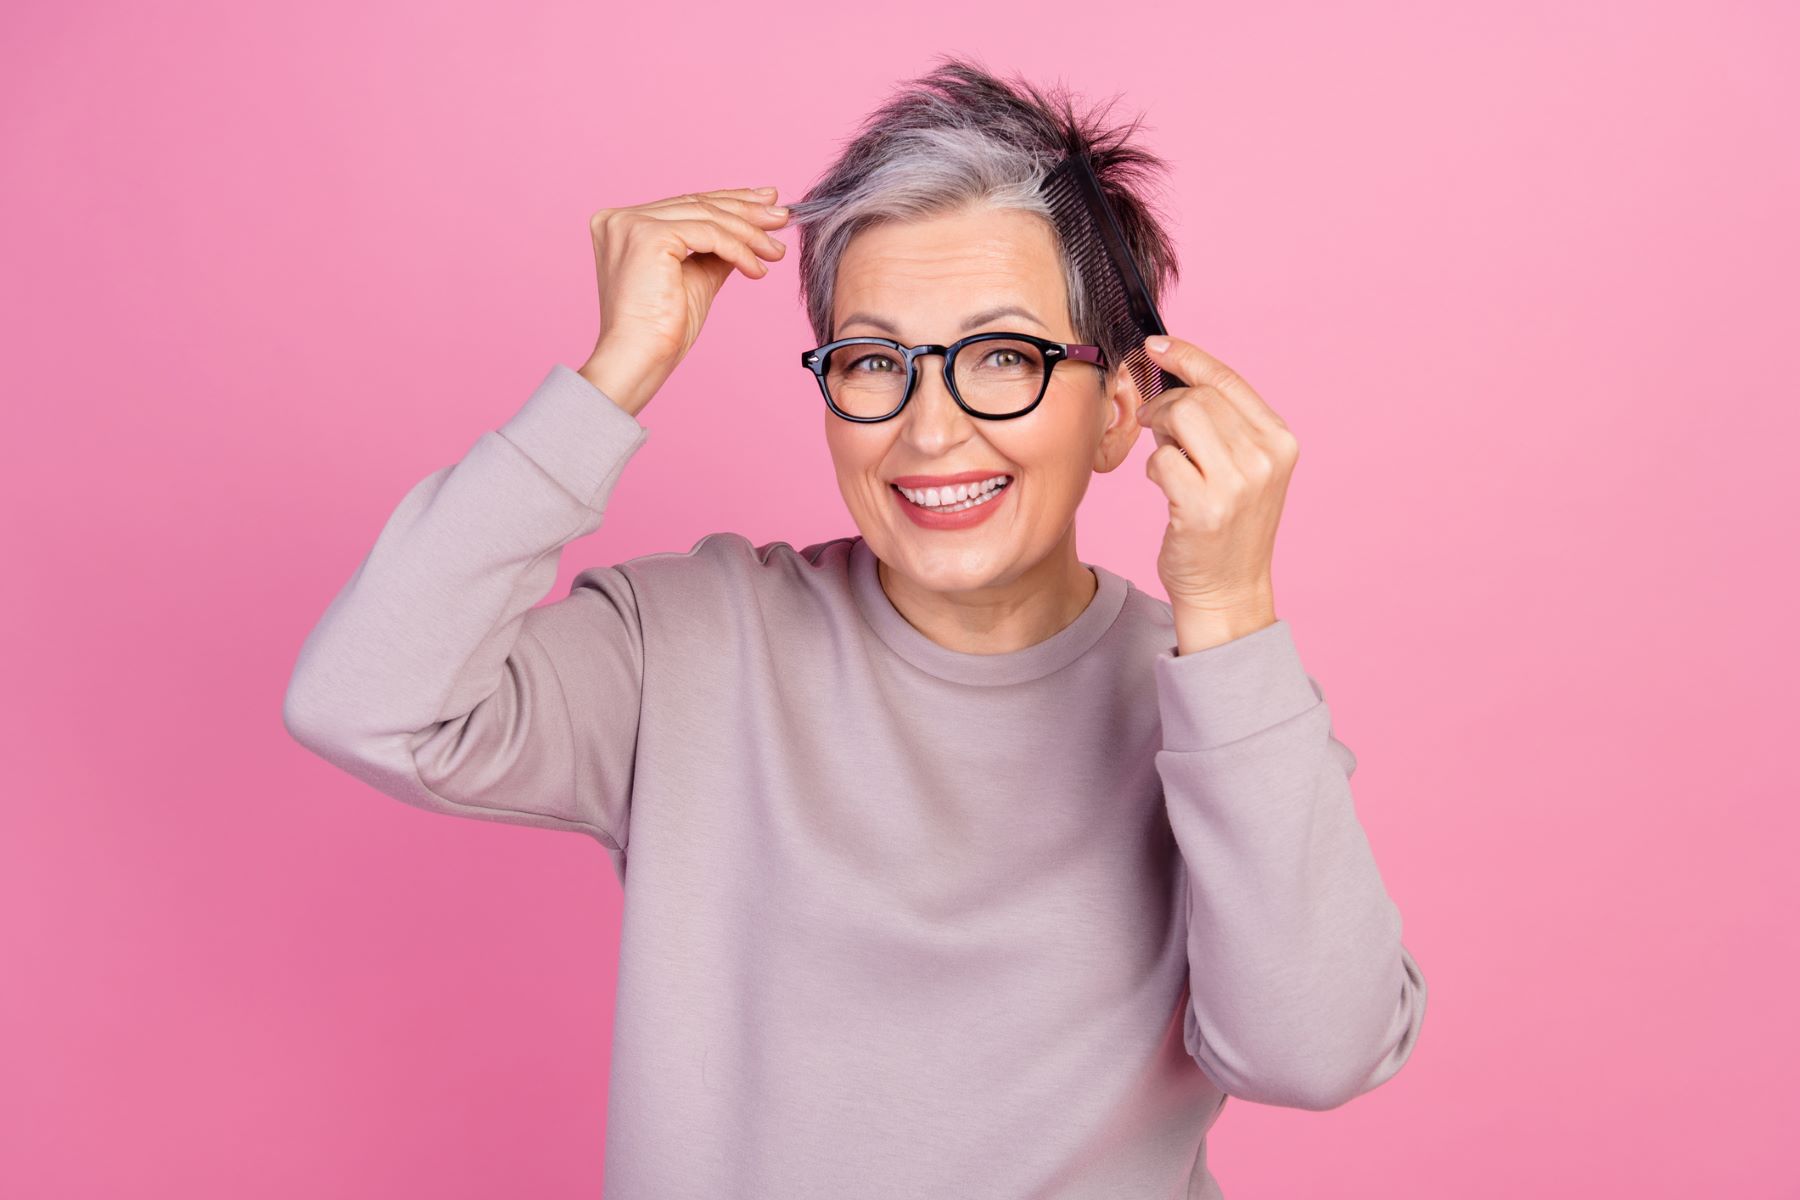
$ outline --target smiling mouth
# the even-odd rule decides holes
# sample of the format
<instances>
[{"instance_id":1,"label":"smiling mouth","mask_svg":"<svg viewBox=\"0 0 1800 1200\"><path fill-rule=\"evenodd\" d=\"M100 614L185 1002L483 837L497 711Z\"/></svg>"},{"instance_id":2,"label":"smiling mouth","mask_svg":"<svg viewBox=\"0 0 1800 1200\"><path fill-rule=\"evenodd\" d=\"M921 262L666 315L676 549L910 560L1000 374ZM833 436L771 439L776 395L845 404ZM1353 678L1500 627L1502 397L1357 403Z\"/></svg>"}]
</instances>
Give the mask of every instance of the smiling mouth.
<instances>
[{"instance_id":1,"label":"smiling mouth","mask_svg":"<svg viewBox=\"0 0 1800 1200\"><path fill-rule=\"evenodd\" d=\"M998 485L960 501L935 506L921 503L910 496L896 484L889 485L905 501L930 512L948 514L963 511L990 502L996 498L1010 486L1014 479L1009 475ZM914 495L920 494L920 490L914 489Z\"/></svg>"}]
</instances>

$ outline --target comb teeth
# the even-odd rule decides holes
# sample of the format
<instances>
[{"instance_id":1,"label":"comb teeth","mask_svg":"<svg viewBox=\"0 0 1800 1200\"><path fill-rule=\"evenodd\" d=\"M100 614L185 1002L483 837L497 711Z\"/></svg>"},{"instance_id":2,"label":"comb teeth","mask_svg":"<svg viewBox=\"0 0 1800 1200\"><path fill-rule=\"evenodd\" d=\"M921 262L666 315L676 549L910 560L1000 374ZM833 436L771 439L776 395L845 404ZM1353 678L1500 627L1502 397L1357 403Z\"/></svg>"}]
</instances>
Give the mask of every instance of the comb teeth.
<instances>
[{"instance_id":1,"label":"comb teeth","mask_svg":"<svg viewBox=\"0 0 1800 1200\"><path fill-rule=\"evenodd\" d=\"M1129 347L1118 358L1132 376L1140 394L1146 401L1168 387L1184 386L1179 378L1160 368L1142 346L1146 335L1166 332L1134 264L1130 260L1115 220L1085 158L1070 154L1051 173L1043 192L1064 246L1080 278L1098 301L1100 320L1115 345Z\"/></svg>"}]
</instances>

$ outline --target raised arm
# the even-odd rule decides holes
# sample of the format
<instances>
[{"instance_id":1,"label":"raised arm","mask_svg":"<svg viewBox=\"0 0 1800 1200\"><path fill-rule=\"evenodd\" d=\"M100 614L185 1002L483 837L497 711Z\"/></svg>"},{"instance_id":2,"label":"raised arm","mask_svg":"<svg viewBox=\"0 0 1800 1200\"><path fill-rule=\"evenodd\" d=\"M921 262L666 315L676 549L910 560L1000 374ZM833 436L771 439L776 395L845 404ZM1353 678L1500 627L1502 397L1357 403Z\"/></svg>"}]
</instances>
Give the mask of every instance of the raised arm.
<instances>
[{"instance_id":1,"label":"raised arm","mask_svg":"<svg viewBox=\"0 0 1800 1200\"><path fill-rule=\"evenodd\" d=\"M1315 1110L1338 1106L1391 1078L1409 1057L1422 1025L1428 988L1417 963L1401 942L1401 915L1385 890L1367 838L1355 814L1350 785L1357 759L1332 733L1331 716L1318 684L1304 671L1286 620L1191 654L1159 654L1155 666L1164 744L1155 756L1172 828L1186 866L1190 994L1185 1026L1187 1049L1210 1078L1229 1094L1262 1103Z\"/></svg>"},{"instance_id":2,"label":"raised arm","mask_svg":"<svg viewBox=\"0 0 1800 1200\"><path fill-rule=\"evenodd\" d=\"M623 881L644 662L641 619L627 569L608 567L585 570L564 599L536 608L555 578L562 546L597 529L624 464L648 437L637 417L693 344L716 293L733 272L761 279L786 249L762 227L786 223L772 190L735 187L598 211L589 220L599 286L603 329L581 372L555 365L521 409L499 429L483 434L460 462L427 476L404 496L370 551L303 644L283 705L286 726L300 743L391 796L435 812L588 833L606 846Z\"/></svg>"},{"instance_id":3,"label":"raised arm","mask_svg":"<svg viewBox=\"0 0 1800 1200\"><path fill-rule=\"evenodd\" d=\"M627 576L614 566L580 574L567 597L534 609L554 581L562 546L597 529L624 465L648 437L648 430L580 374L557 364L510 421L480 436L461 461L428 475L405 494L367 555L304 641L286 694L283 718L297 741L388 795L435 812L588 833L617 855L625 848L642 672L640 617Z\"/></svg>"}]
</instances>

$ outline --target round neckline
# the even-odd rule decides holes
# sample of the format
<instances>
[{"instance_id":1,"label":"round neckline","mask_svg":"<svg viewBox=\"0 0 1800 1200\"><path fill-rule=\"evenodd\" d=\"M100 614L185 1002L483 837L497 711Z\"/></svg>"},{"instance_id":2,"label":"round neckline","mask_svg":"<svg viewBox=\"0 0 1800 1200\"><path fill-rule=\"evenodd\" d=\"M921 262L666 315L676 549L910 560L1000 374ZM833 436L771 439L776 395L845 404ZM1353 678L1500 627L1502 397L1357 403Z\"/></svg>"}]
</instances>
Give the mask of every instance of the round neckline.
<instances>
[{"instance_id":1,"label":"round neckline","mask_svg":"<svg viewBox=\"0 0 1800 1200\"><path fill-rule=\"evenodd\" d=\"M1008 685L1036 680L1068 665L1094 646L1114 623L1124 606L1129 581L1095 563L1080 563L1094 572L1099 586L1085 608L1073 621L1045 640L1014 651L994 654L963 653L938 644L910 624L892 603L880 584L875 554L860 534L852 542L849 559L854 597L865 621L891 650L918 669L951 682L978 685Z\"/></svg>"}]
</instances>

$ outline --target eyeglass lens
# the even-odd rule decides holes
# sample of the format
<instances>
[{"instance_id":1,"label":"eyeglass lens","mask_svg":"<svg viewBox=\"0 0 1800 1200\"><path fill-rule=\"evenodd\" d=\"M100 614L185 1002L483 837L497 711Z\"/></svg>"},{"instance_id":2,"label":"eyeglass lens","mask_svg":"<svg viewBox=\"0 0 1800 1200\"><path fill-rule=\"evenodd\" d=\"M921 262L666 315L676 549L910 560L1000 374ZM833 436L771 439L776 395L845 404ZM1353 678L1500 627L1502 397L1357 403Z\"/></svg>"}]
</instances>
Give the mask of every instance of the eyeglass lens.
<instances>
[{"instance_id":1,"label":"eyeglass lens","mask_svg":"<svg viewBox=\"0 0 1800 1200\"><path fill-rule=\"evenodd\" d=\"M956 353L952 373L956 390L966 405L984 415L1006 416L1032 407L1046 386L1045 353L1035 344L1021 340L996 339L968 343ZM853 344L830 351L823 376L831 399L837 407L853 417L873 418L889 415L900 405L906 381L905 355L891 348L874 344ZM922 371L938 370L938 360L926 355L915 364Z\"/></svg>"}]
</instances>

